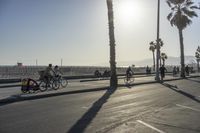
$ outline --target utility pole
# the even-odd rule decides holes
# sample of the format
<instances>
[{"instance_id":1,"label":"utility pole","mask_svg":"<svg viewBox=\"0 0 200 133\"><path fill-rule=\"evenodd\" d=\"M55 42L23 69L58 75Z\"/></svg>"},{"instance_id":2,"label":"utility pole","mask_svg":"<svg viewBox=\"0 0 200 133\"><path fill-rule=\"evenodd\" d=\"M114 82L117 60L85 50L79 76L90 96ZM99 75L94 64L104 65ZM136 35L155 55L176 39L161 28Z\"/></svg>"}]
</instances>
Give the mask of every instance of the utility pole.
<instances>
[{"instance_id":1,"label":"utility pole","mask_svg":"<svg viewBox=\"0 0 200 133\"><path fill-rule=\"evenodd\" d=\"M61 66L62 68L63 61L62 57L61 60Z\"/></svg>"},{"instance_id":2,"label":"utility pole","mask_svg":"<svg viewBox=\"0 0 200 133\"><path fill-rule=\"evenodd\" d=\"M36 58L36 66L38 66L38 60Z\"/></svg>"}]
</instances>

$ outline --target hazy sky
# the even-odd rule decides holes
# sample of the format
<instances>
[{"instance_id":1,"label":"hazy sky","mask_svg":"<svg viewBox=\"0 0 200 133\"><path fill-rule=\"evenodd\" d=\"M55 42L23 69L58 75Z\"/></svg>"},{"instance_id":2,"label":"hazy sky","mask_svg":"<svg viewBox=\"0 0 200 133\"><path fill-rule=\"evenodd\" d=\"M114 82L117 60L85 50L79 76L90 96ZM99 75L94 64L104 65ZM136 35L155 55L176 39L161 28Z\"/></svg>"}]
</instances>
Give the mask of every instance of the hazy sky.
<instances>
[{"instance_id":1,"label":"hazy sky","mask_svg":"<svg viewBox=\"0 0 200 133\"><path fill-rule=\"evenodd\" d=\"M109 46L108 25L106 0L0 0L0 65L6 65L16 64L17 62L22 62L26 65L34 65L37 59L39 65L47 65L48 63L59 64L63 58L63 65L98 65L106 62L109 66ZM157 0L113 0L114 8L114 15L116 47L116 60L120 61L141 60L147 58L152 58L152 54L149 50L149 42L156 39ZM164 46L161 51L166 52L168 56L180 56L179 47L180 49L178 32L176 28L171 26L166 17L170 10L165 0L161 0L161 14L160 35L164 42ZM194 55L197 46L200 45L200 18L194 18L192 25L187 28L183 33L184 37L185 55Z\"/></svg>"}]
</instances>

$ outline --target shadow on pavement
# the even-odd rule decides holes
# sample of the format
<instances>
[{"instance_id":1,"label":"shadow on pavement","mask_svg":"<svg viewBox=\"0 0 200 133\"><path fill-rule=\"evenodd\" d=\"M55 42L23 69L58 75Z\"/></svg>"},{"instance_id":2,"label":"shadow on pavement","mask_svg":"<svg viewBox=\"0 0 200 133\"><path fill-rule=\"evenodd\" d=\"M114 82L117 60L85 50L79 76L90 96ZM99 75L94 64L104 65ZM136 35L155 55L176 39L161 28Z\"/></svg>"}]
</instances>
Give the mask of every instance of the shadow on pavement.
<instances>
[{"instance_id":1,"label":"shadow on pavement","mask_svg":"<svg viewBox=\"0 0 200 133\"><path fill-rule=\"evenodd\" d=\"M78 90L72 91L62 92L52 93L46 94L42 94L42 93L38 95L31 95L33 96L25 95L27 96L19 95L13 95L5 99L1 99L0 102L0 106L1 106L17 102L28 100L34 100L39 99L52 97L57 96L67 95L74 94L83 93L92 92L104 90L108 90L108 87L103 87L99 88L88 89Z\"/></svg>"},{"instance_id":2,"label":"shadow on pavement","mask_svg":"<svg viewBox=\"0 0 200 133\"><path fill-rule=\"evenodd\" d=\"M111 89L112 88L108 89L102 97L96 101L88 111L73 125L67 132L68 133L80 133L84 132L84 131L89 125L96 116L98 112L99 112L103 105L104 104L105 104L110 97L116 90L118 88L113 88Z\"/></svg>"},{"instance_id":3,"label":"shadow on pavement","mask_svg":"<svg viewBox=\"0 0 200 133\"><path fill-rule=\"evenodd\" d=\"M200 81L199 80L189 79L191 78L187 78L185 79L193 82L200 83Z\"/></svg>"},{"instance_id":4,"label":"shadow on pavement","mask_svg":"<svg viewBox=\"0 0 200 133\"><path fill-rule=\"evenodd\" d=\"M170 88L170 89L179 93L193 100L194 101L198 102L199 104L200 102L200 100L195 97L197 96L194 96L191 94L184 91L180 89L175 85L176 86L166 83L160 83L164 86Z\"/></svg>"}]
</instances>

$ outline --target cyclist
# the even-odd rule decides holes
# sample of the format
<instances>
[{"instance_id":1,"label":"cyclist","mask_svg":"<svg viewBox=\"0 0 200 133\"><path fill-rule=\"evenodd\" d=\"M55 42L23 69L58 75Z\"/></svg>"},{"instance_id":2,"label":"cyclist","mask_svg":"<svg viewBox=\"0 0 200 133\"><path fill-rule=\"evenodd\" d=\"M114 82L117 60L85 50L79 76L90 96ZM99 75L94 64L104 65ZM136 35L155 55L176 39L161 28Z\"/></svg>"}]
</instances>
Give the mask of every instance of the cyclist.
<instances>
[{"instance_id":1,"label":"cyclist","mask_svg":"<svg viewBox=\"0 0 200 133\"><path fill-rule=\"evenodd\" d=\"M57 65L53 68L55 69L53 70L56 77L63 75L62 74L62 73Z\"/></svg>"},{"instance_id":2,"label":"cyclist","mask_svg":"<svg viewBox=\"0 0 200 133\"><path fill-rule=\"evenodd\" d=\"M50 65L45 69L44 76L44 77L48 84L49 82L50 84L50 81L55 73L54 72L52 68L52 64L48 64Z\"/></svg>"},{"instance_id":3,"label":"cyclist","mask_svg":"<svg viewBox=\"0 0 200 133\"><path fill-rule=\"evenodd\" d=\"M131 68L130 66L129 66L126 71L126 76L127 82L129 80L134 73Z\"/></svg>"}]
</instances>

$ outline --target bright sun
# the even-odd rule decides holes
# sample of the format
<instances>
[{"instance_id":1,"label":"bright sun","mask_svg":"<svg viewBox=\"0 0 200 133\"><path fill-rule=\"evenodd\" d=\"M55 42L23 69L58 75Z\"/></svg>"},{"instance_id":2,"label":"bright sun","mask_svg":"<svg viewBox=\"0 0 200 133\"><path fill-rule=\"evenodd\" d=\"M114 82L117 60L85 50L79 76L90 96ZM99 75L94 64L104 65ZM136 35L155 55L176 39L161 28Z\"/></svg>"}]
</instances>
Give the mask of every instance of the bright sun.
<instances>
[{"instance_id":1,"label":"bright sun","mask_svg":"<svg viewBox=\"0 0 200 133\"><path fill-rule=\"evenodd\" d=\"M142 11L141 6L137 1L133 0L122 0L117 3L116 4L116 11L115 15L120 19L120 21L127 23L140 22Z\"/></svg>"}]
</instances>

